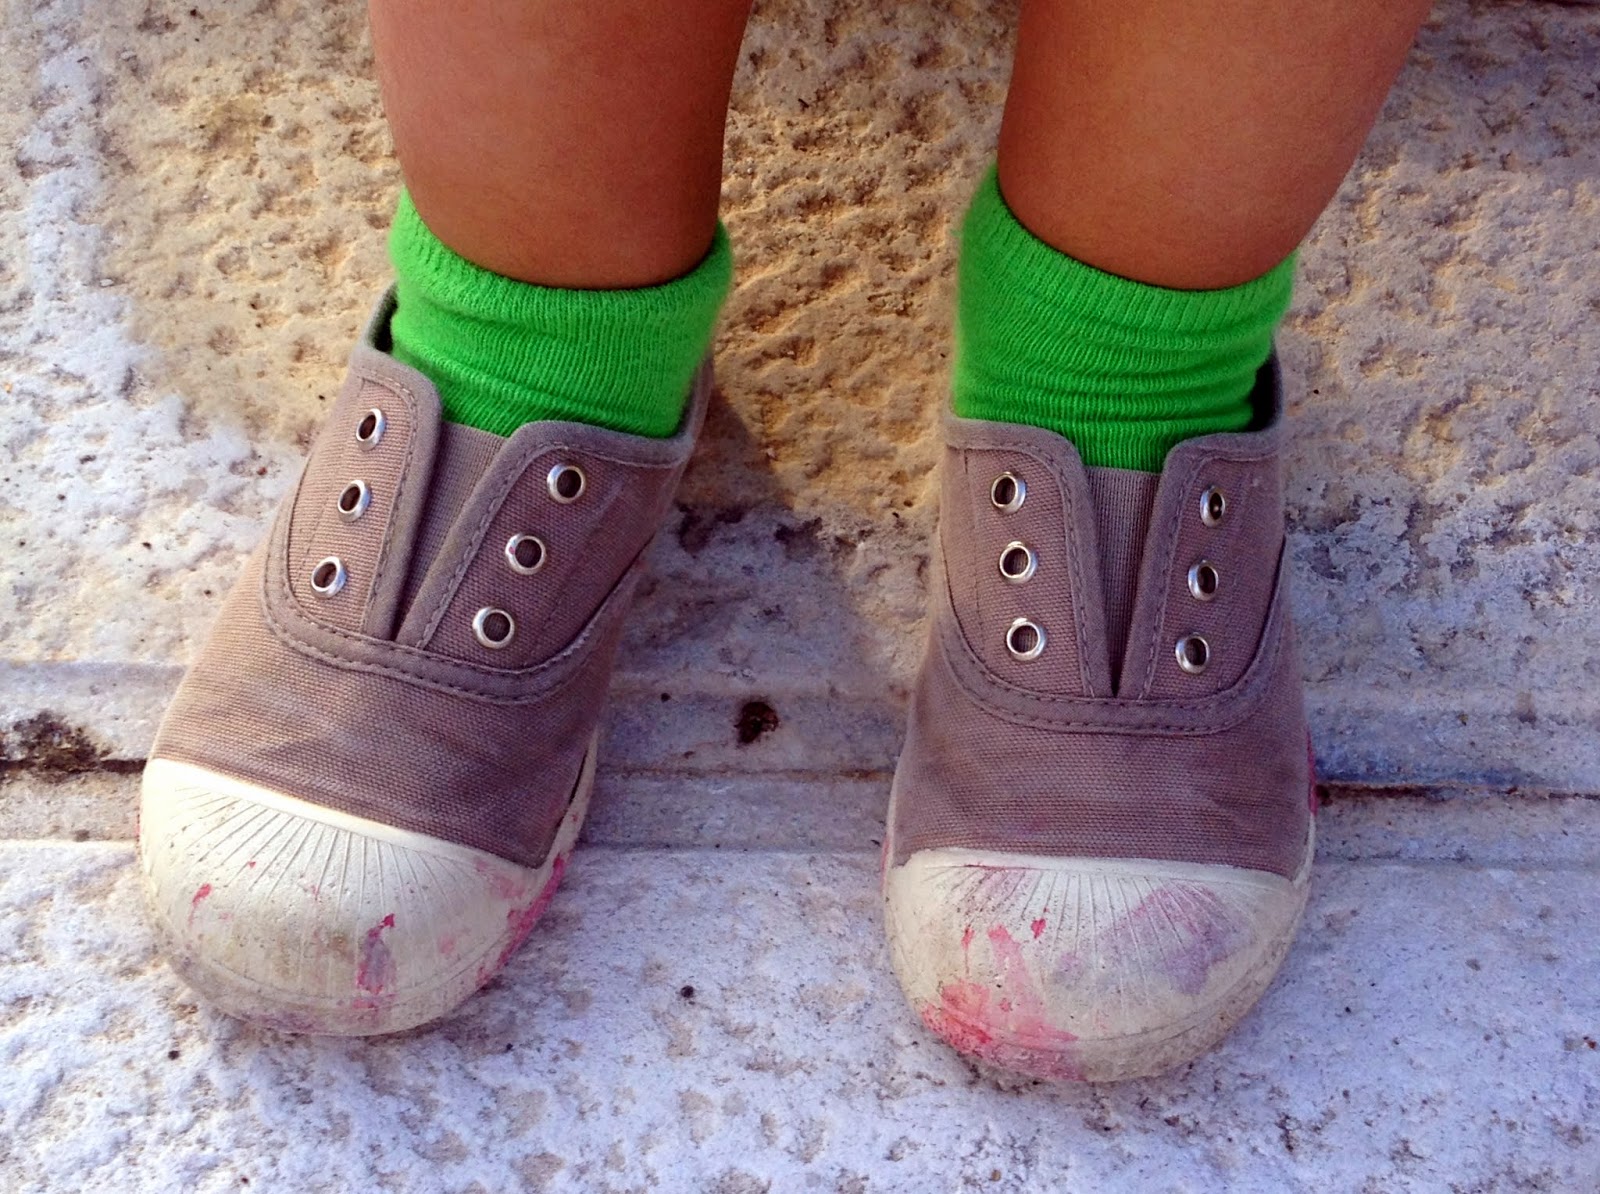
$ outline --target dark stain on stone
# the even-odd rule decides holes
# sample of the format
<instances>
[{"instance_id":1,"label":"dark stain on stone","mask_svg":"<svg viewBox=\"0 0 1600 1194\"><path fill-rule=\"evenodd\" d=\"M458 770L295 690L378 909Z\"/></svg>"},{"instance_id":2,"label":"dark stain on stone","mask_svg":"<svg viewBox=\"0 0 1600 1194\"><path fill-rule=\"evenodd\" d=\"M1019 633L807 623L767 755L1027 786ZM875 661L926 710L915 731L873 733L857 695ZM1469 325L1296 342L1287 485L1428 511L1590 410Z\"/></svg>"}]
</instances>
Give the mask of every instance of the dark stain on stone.
<instances>
[{"instance_id":1,"label":"dark stain on stone","mask_svg":"<svg viewBox=\"0 0 1600 1194\"><path fill-rule=\"evenodd\" d=\"M1523 725L1537 725L1538 717L1532 692L1520 691L1514 697L1513 709L1516 720Z\"/></svg>"},{"instance_id":2,"label":"dark stain on stone","mask_svg":"<svg viewBox=\"0 0 1600 1194\"><path fill-rule=\"evenodd\" d=\"M822 521L819 516L794 525L780 525L774 528L773 537L783 548L786 559L793 561L805 560L817 554L821 546L819 540Z\"/></svg>"},{"instance_id":3,"label":"dark stain on stone","mask_svg":"<svg viewBox=\"0 0 1600 1194\"><path fill-rule=\"evenodd\" d=\"M691 1001L695 998L696 990L694 986L690 985L684 985L679 992L680 997L687 1001Z\"/></svg>"},{"instance_id":4,"label":"dark stain on stone","mask_svg":"<svg viewBox=\"0 0 1600 1194\"><path fill-rule=\"evenodd\" d=\"M778 714L768 703L758 700L746 702L741 709L735 723L738 740L741 745L750 745L768 733L778 728L780 721Z\"/></svg>"},{"instance_id":5,"label":"dark stain on stone","mask_svg":"<svg viewBox=\"0 0 1600 1194\"><path fill-rule=\"evenodd\" d=\"M708 544L719 527L738 524L744 518L746 511L738 507L715 509L699 508L679 505L683 517L676 530L676 536L680 545L691 556L698 555Z\"/></svg>"},{"instance_id":6,"label":"dark stain on stone","mask_svg":"<svg viewBox=\"0 0 1600 1194\"><path fill-rule=\"evenodd\" d=\"M13 723L9 730L0 734L0 779L15 773L27 773L53 780L84 773L134 774L144 766L141 760L108 759L105 749L96 743L83 729L69 724L50 711L45 711Z\"/></svg>"}]
</instances>

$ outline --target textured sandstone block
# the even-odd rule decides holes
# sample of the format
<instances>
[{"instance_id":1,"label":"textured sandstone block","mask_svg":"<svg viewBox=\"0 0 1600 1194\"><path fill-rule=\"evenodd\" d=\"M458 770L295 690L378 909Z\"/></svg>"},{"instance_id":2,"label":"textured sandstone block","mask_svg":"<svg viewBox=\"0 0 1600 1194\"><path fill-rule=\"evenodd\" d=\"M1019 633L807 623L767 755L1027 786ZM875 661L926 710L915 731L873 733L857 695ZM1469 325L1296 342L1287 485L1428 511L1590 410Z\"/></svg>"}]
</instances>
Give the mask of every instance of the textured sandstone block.
<instances>
[{"instance_id":1,"label":"textured sandstone block","mask_svg":"<svg viewBox=\"0 0 1600 1194\"><path fill-rule=\"evenodd\" d=\"M63 0L8 12L0 116L17 168L0 176L0 358L4 372L0 727L51 708L120 758L143 751L163 698L295 469L369 301L386 279L383 238L397 177L378 108L359 7L302 3ZM1366 152L1308 245L1282 352L1297 382L1290 498L1293 564L1316 739L1324 771L1341 778L1586 789L1600 787L1600 714L1590 693L1600 658L1595 602L1599 444L1589 414L1599 370L1600 107L1595 98L1600 14L1588 7L1448 1L1437 8ZM726 771L794 768L883 771L896 751L898 704L921 643L938 408L945 398L954 221L994 143L1015 6L928 0L888 7L828 0L761 3L745 48L728 135L726 215L740 252L740 282L721 337L721 395L625 653L613 738L632 764ZM743 748L732 731L743 702L760 697L780 714L779 730ZM660 692L684 710L662 722Z\"/></svg>"}]
</instances>

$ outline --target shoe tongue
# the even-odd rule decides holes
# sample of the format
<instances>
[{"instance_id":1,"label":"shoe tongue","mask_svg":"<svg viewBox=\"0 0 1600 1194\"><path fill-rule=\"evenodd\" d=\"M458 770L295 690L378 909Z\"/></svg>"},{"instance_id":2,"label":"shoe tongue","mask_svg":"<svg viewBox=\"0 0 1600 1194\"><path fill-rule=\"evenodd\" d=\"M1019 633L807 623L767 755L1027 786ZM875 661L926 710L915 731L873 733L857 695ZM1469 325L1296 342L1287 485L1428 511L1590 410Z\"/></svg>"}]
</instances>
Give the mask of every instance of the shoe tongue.
<instances>
[{"instance_id":1,"label":"shoe tongue","mask_svg":"<svg viewBox=\"0 0 1600 1194\"><path fill-rule=\"evenodd\" d=\"M1089 467L1085 471L1095 517L1098 560L1103 589L1106 639L1113 692L1120 688L1120 675L1136 601L1144 549L1161 475L1115 468Z\"/></svg>"},{"instance_id":2,"label":"shoe tongue","mask_svg":"<svg viewBox=\"0 0 1600 1194\"><path fill-rule=\"evenodd\" d=\"M441 423L429 492L411 557L398 621L403 623L426 576L473 490L507 441L498 435L460 424Z\"/></svg>"}]
</instances>

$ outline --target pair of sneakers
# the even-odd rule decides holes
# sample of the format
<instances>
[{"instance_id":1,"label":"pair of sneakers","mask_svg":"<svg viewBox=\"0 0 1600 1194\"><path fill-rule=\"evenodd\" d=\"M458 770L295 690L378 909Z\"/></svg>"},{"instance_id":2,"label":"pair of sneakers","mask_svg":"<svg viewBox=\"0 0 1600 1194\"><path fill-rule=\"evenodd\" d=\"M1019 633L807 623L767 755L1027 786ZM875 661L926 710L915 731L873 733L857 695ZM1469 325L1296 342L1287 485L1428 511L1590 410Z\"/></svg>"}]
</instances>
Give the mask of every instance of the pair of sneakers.
<instances>
[{"instance_id":1,"label":"pair of sneakers","mask_svg":"<svg viewBox=\"0 0 1600 1194\"><path fill-rule=\"evenodd\" d=\"M594 776L596 727L642 553L669 510L711 393L710 366L700 371L679 433L662 441L571 423L533 422L507 438L444 422L432 384L386 354L392 297L380 303L303 473L235 587L164 719L144 775L139 854L154 921L175 970L230 1014L292 1032L359 1035L402 1031L450 1012L505 964L549 903L579 833ZM882 880L891 960L912 1007L929 1029L975 1061L1035 1078L1103 1080L1155 1073L1209 1049L1259 998L1285 954L1304 905L1312 851L1312 786L1298 673L1284 589L1279 379L1270 362L1256 387L1260 429L1191 440L1172 451L1161 476L1084 467L1068 441L1040 429L948 417L932 628L892 792Z\"/></svg>"}]
</instances>

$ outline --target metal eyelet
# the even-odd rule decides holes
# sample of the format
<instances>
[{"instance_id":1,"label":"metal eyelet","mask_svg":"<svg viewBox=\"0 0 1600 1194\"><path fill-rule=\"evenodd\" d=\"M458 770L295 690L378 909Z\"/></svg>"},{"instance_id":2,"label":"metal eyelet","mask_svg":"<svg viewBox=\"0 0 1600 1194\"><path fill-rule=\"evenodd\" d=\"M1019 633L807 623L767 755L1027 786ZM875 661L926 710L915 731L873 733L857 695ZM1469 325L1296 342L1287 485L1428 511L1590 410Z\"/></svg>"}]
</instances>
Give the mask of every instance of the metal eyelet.
<instances>
[{"instance_id":1,"label":"metal eyelet","mask_svg":"<svg viewBox=\"0 0 1600 1194\"><path fill-rule=\"evenodd\" d=\"M1005 641L1008 652L1018 661L1025 662L1037 659L1043 652L1046 642L1046 635L1044 629L1023 616L1015 619L1006 632Z\"/></svg>"},{"instance_id":2,"label":"metal eyelet","mask_svg":"<svg viewBox=\"0 0 1600 1194\"><path fill-rule=\"evenodd\" d=\"M1196 600L1203 602L1210 602L1216 597L1219 581L1219 575L1217 569L1210 561L1202 559L1190 567L1187 576L1187 584L1190 595Z\"/></svg>"},{"instance_id":3,"label":"metal eyelet","mask_svg":"<svg viewBox=\"0 0 1600 1194\"><path fill-rule=\"evenodd\" d=\"M370 409L357 426L354 437L358 443L369 449L376 446L381 440L387 427L386 417L381 409L375 407Z\"/></svg>"},{"instance_id":4,"label":"metal eyelet","mask_svg":"<svg viewBox=\"0 0 1600 1194\"><path fill-rule=\"evenodd\" d=\"M511 615L505 611L491 607L484 607L478 611L473 620L472 625L474 636L481 645L491 650L502 649L510 644L515 634L515 622Z\"/></svg>"},{"instance_id":5,"label":"metal eyelet","mask_svg":"<svg viewBox=\"0 0 1600 1194\"><path fill-rule=\"evenodd\" d=\"M1012 513L1021 508L1026 498L1027 487L1022 478L1006 470L991 483L990 496L993 506L1002 513Z\"/></svg>"},{"instance_id":6,"label":"metal eyelet","mask_svg":"<svg viewBox=\"0 0 1600 1194\"><path fill-rule=\"evenodd\" d=\"M575 464L561 463L551 469L547 478L547 487L551 497L559 503L569 504L581 497L586 487L586 476L583 470Z\"/></svg>"},{"instance_id":7,"label":"metal eyelet","mask_svg":"<svg viewBox=\"0 0 1600 1194\"><path fill-rule=\"evenodd\" d=\"M329 598L339 593L346 585L348 578L347 570L341 559L336 556L329 556L320 561L312 570L310 584L314 593L320 597Z\"/></svg>"},{"instance_id":8,"label":"metal eyelet","mask_svg":"<svg viewBox=\"0 0 1600 1194\"><path fill-rule=\"evenodd\" d=\"M371 500L370 488L364 480L357 479L350 482L341 492L336 502L341 519L346 522L353 522L360 518L369 508Z\"/></svg>"},{"instance_id":9,"label":"metal eyelet","mask_svg":"<svg viewBox=\"0 0 1600 1194\"><path fill-rule=\"evenodd\" d=\"M1202 523L1210 528L1220 525L1227 511L1228 502L1225 495L1219 487L1209 487L1201 494L1200 505L1200 515Z\"/></svg>"},{"instance_id":10,"label":"metal eyelet","mask_svg":"<svg viewBox=\"0 0 1600 1194\"><path fill-rule=\"evenodd\" d=\"M1038 563L1037 557L1033 550L1021 541L1013 541L1004 548L999 558L998 565L1000 574L1009 581L1020 584L1032 578L1037 571Z\"/></svg>"},{"instance_id":11,"label":"metal eyelet","mask_svg":"<svg viewBox=\"0 0 1600 1194\"><path fill-rule=\"evenodd\" d=\"M1183 671L1192 675L1197 675L1205 671L1211 659L1211 650L1208 641L1202 636L1196 633L1190 633L1178 639L1175 648L1175 654L1178 664Z\"/></svg>"},{"instance_id":12,"label":"metal eyelet","mask_svg":"<svg viewBox=\"0 0 1600 1194\"><path fill-rule=\"evenodd\" d=\"M543 567L548 554L544 542L536 535L519 533L512 536L505 545L505 556L512 570L523 575L531 575L537 572Z\"/></svg>"}]
</instances>

